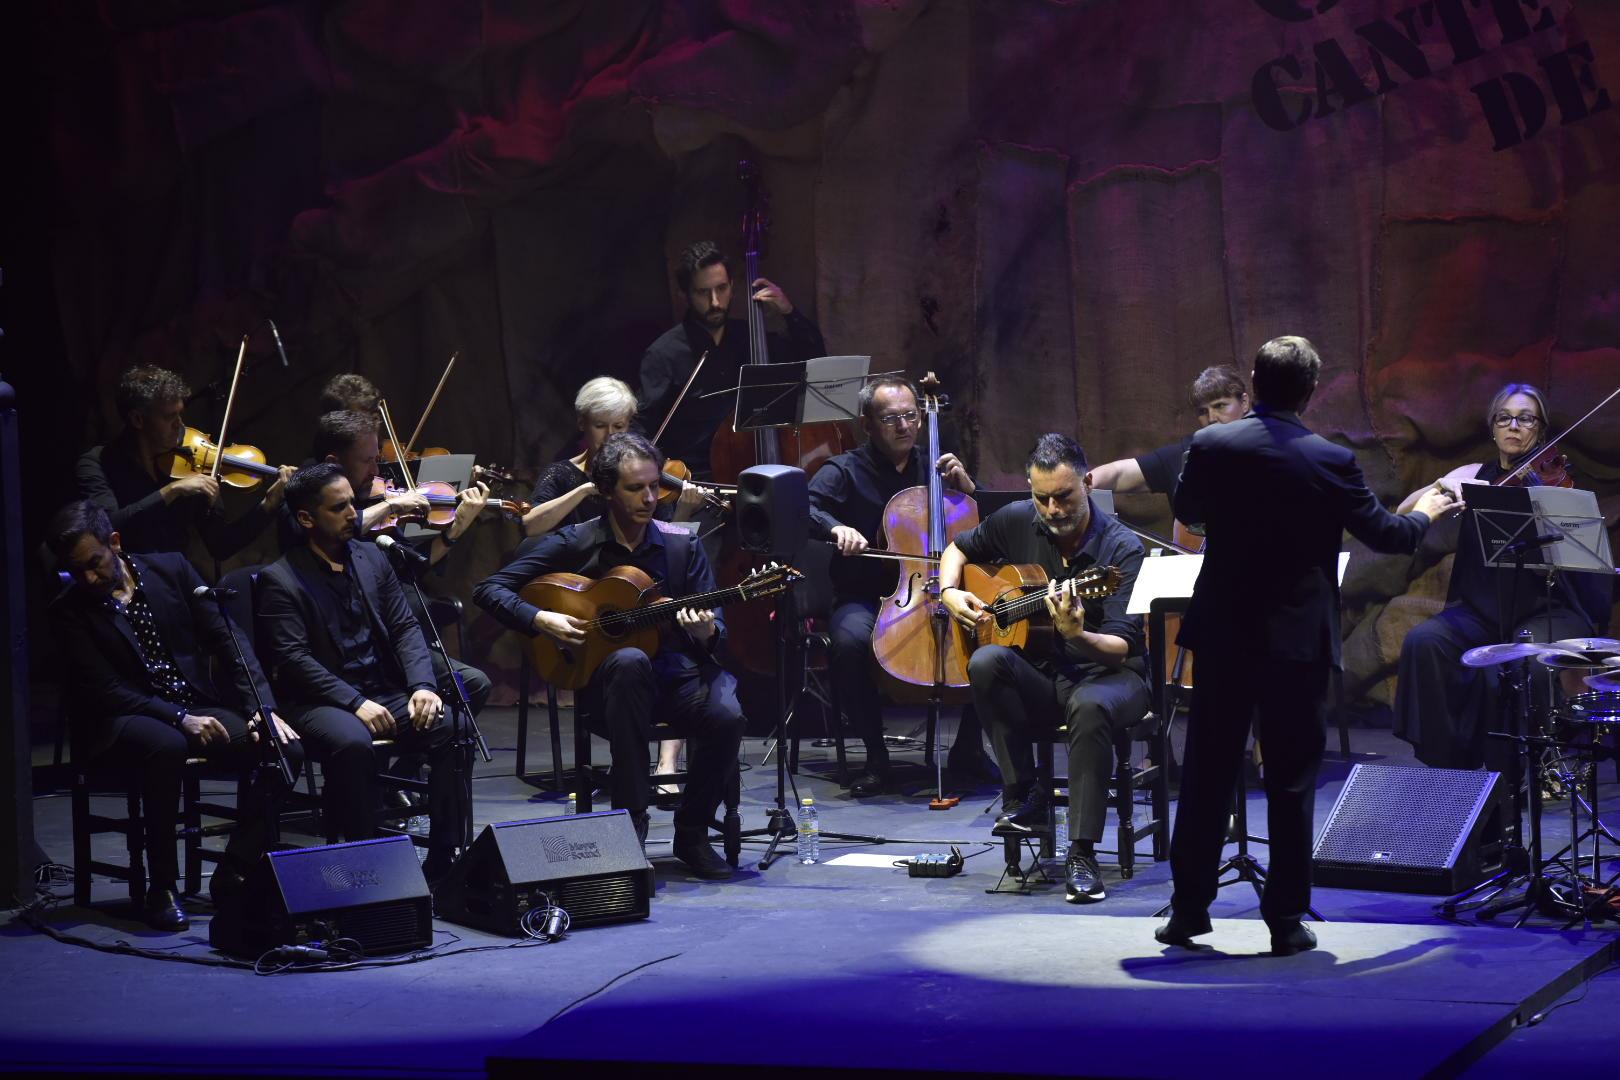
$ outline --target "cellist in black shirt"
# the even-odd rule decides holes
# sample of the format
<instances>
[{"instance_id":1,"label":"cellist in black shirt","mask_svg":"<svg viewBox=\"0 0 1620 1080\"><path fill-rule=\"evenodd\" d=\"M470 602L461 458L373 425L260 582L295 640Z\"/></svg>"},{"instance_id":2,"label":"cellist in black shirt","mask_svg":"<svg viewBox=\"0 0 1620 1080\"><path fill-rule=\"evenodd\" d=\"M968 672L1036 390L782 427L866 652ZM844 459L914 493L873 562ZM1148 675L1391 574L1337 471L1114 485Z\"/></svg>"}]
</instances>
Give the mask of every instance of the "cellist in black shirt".
<instances>
[{"instance_id":1,"label":"cellist in black shirt","mask_svg":"<svg viewBox=\"0 0 1620 1080\"><path fill-rule=\"evenodd\" d=\"M708 477L710 442L718 427L734 414L735 395L720 392L737 386L741 367L750 361L747 323L729 317L733 284L728 260L712 241L700 241L683 250L674 275L688 306L682 322L656 339L643 356L640 367L640 425L649 435L656 431L701 358L704 365L658 441L666 457L680 458L698 478ZM762 277L750 282L751 297L783 316L787 337L768 336L768 351L772 362L802 361L825 355L826 347L818 327L796 308L781 287Z\"/></svg>"},{"instance_id":2,"label":"cellist in black shirt","mask_svg":"<svg viewBox=\"0 0 1620 1080\"><path fill-rule=\"evenodd\" d=\"M949 487L970 495L976 486L955 453L945 453L931 463L917 442L922 422L916 389L905 377L879 377L862 386L858 410L869 440L858 449L834 456L810 479L810 537L834 544L840 554L829 567L834 598L830 621L830 671L840 707L866 746L866 769L850 781L851 794L860 797L882 793L888 782L888 752L883 740L882 704L873 673L873 631L880 600L896 587L896 563L859 557L880 535L886 503L900 491L929 484L928 469L936 469ZM982 747L976 713L966 711L947 764L960 780L988 779L992 774Z\"/></svg>"}]
</instances>

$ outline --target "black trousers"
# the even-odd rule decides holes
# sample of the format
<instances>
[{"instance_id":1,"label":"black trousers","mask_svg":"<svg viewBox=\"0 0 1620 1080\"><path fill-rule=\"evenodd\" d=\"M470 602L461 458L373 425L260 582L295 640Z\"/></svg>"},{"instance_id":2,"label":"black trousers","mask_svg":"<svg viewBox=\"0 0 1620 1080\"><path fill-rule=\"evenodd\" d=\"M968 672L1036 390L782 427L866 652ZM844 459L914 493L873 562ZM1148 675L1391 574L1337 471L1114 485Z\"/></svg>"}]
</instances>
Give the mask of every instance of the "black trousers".
<instances>
[{"instance_id":1,"label":"black trousers","mask_svg":"<svg viewBox=\"0 0 1620 1080\"><path fill-rule=\"evenodd\" d=\"M829 672L839 707L866 748L868 767L880 768L888 762L888 752L883 741L882 703L872 657L872 638L879 601L840 599L835 602L829 621ZM976 708L970 705L963 710L952 752L959 746L982 753L981 730Z\"/></svg>"},{"instance_id":2,"label":"black trousers","mask_svg":"<svg viewBox=\"0 0 1620 1080\"><path fill-rule=\"evenodd\" d=\"M230 743L214 743L205 748L192 743L183 730L144 714L116 718L111 725L115 733L110 743L90 760L93 769L132 773L138 778L150 888L174 890L179 874L176 841L184 765L189 757L206 757L211 767L244 773L261 760L261 747L247 736L247 718L238 712L214 706L197 705L193 715L215 716L231 735ZM262 780L255 783L239 782L237 803L241 819L227 841L227 856L237 869L245 872L264 850L269 837L269 784ZM290 766L301 769L303 758L299 742L293 741L285 749Z\"/></svg>"},{"instance_id":3,"label":"black trousers","mask_svg":"<svg viewBox=\"0 0 1620 1080\"><path fill-rule=\"evenodd\" d=\"M1261 906L1262 915L1273 928L1284 927L1306 914L1309 904L1316 779L1325 742L1325 704L1331 670L1329 661L1306 663L1265 660L1199 648L1179 800L1171 846L1174 911L1197 920L1214 900L1230 810L1250 728L1255 725L1265 753L1264 781L1268 804L1270 866Z\"/></svg>"},{"instance_id":4,"label":"black trousers","mask_svg":"<svg viewBox=\"0 0 1620 1080\"><path fill-rule=\"evenodd\" d=\"M1410 630L1401 647L1394 710L1395 733L1414 747L1416 759L1433 767L1476 769L1490 760L1493 768L1502 768L1512 751L1510 745L1485 737L1496 721L1500 667L1476 669L1463 666L1459 660L1466 650L1493 642L1514 640L1519 630L1530 630L1534 641L1556 640L1588 635L1592 630L1585 617L1567 608L1555 608L1551 614L1551 638L1547 613L1528 619L1503 639L1501 628L1464 603L1454 603ZM1532 690L1543 705L1549 699L1555 672L1533 663Z\"/></svg>"},{"instance_id":5,"label":"black trousers","mask_svg":"<svg viewBox=\"0 0 1620 1080\"><path fill-rule=\"evenodd\" d=\"M317 706L291 712L286 718L302 737L308 755L323 766L324 784L322 796L325 814L343 841L370 839L376 835L376 788L377 760L370 732L355 713L333 706ZM454 749L448 711L428 729L419 731L409 722L408 695L400 694L372 697L392 713L396 722L392 737L397 755L420 755L430 767L428 809L431 826L429 852L446 854L460 842L455 830L457 794L451 759Z\"/></svg>"},{"instance_id":6,"label":"black trousers","mask_svg":"<svg viewBox=\"0 0 1620 1080\"><path fill-rule=\"evenodd\" d=\"M698 667L655 666L645 651L623 648L606 658L587 689L590 709L607 733L611 750L611 807L645 814L650 799L649 748L655 711L670 722L673 736L690 739L687 754L689 778L673 818L677 831L706 831L736 766L744 725L733 676L711 663Z\"/></svg>"},{"instance_id":7,"label":"black trousers","mask_svg":"<svg viewBox=\"0 0 1620 1080\"><path fill-rule=\"evenodd\" d=\"M1128 668L1078 680L1061 669L1033 663L1018 650L1002 646L985 646L974 652L968 666L974 702L987 728L1002 773L1007 803L1024 799L1035 780L1034 739L1052 737L1060 724L1068 724L1069 834L1072 841L1100 841L1108 814L1108 793L1115 760L1115 745L1143 718L1152 703L1147 685L1140 673Z\"/></svg>"}]
</instances>

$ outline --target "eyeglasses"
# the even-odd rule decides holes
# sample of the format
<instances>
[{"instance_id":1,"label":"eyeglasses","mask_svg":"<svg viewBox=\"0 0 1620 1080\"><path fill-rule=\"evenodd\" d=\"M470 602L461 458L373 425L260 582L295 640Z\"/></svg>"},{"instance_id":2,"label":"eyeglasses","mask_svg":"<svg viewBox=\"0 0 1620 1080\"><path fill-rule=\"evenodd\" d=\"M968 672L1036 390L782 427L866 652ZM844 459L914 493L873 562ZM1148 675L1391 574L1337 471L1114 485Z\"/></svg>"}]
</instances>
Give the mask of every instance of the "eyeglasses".
<instances>
[{"instance_id":1,"label":"eyeglasses","mask_svg":"<svg viewBox=\"0 0 1620 1080\"><path fill-rule=\"evenodd\" d=\"M1518 415L1505 413L1498 413L1492 418L1493 424L1496 428L1506 428L1513 425L1528 429L1532 429L1539 426L1542 422L1541 418L1534 414L1522 414Z\"/></svg>"},{"instance_id":2,"label":"eyeglasses","mask_svg":"<svg viewBox=\"0 0 1620 1080\"><path fill-rule=\"evenodd\" d=\"M877 418L880 423L889 428L896 428L902 425L911 426L918 423L919 414L916 410L897 413L890 413L881 415Z\"/></svg>"}]
</instances>

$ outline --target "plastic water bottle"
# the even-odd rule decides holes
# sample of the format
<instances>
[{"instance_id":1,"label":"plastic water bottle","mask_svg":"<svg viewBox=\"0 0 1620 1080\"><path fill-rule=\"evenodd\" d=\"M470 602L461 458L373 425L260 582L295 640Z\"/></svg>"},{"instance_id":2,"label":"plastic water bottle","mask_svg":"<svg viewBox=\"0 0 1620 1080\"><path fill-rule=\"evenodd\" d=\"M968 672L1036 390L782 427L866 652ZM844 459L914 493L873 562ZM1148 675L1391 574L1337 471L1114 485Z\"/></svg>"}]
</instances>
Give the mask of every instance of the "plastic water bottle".
<instances>
[{"instance_id":1,"label":"plastic water bottle","mask_svg":"<svg viewBox=\"0 0 1620 1080\"><path fill-rule=\"evenodd\" d=\"M819 817L817 809L812 798L806 797L801 800L801 811L798 821L797 842L797 856L801 865L811 865L819 862Z\"/></svg>"},{"instance_id":2,"label":"plastic water bottle","mask_svg":"<svg viewBox=\"0 0 1620 1080\"><path fill-rule=\"evenodd\" d=\"M1061 860L1066 858L1069 845L1069 834L1067 822L1068 808L1066 804L1060 804L1054 807L1054 853L1056 858Z\"/></svg>"},{"instance_id":3,"label":"plastic water bottle","mask_svg":"<svg viewBox=\"0 0 1620 1080\"><path fill-rule=\"evenodd\" d=\"M578 812L577 792L569 792L567 797L566 812L567 816L575 816Z\"/></svg>"}]
</instances>

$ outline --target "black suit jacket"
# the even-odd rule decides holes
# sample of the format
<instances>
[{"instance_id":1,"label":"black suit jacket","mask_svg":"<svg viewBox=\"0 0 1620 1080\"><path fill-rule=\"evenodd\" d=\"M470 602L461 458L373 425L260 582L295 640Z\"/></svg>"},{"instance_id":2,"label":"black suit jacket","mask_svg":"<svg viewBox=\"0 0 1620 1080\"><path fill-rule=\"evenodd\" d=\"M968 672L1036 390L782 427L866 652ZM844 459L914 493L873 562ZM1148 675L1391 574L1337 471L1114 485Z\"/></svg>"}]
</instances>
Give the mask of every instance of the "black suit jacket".
<instances>
[{"instance_id":1,"label":"black suit jacket","mask_svg":"<svg viewBox=\"0 0 1620 1080\"><path fill-rule=\"evenodd\" d=\"M1414 551L1429 523L1421 512L1397 516L1386 511L1368 489L1352 452L1309 431L1294 413L1259 409L1239 421L1200 429L1189 446L1174 504L1177 519L1206 527L1205 557L1177 642L1197 650L1239 651L1252 657L1341 664L1337 561L1345 529L1375 551L1393 553Z\"/></svg>"},{"instance_id":2,"label":"black suit jacket","mask_svg":"<svg viewBox=\"0 0 1620 1080\"><path fill-rule=\"evenodd\" d=\"M336 673L342 669L342 654L313 591L320 583L306 581L291 552L259 573L256 583L257 638L266 651L272 683L289 710L328 705L353 711L367 696ZM386 555L373 544L350 542L350 572L354 573L368 612L375 648L383 666L382 681L402 692L437 686L425 638Z\"/></svg>"},{"instance_id":3,"label":"black suit jacket","mask_svg":"<svg viewBox=\"0 0 1620 1080\"><path fill-rule=\"evenodd\" d=\"M52 619L66 663L69 701L80 734L91 753L105 748L117 734L117 721L131 715L144 715L174 724L178 708L156 694L128 620L112 612L102 600L83 587L73 586L53 603ZM139 570L142 587L164 641L181 672L199 698L198 711L206 713L206 703L228 706L252 715L255 709L254 682L268 707L276 707L245 628L227 627L213 600L194 597L193 590L205 584L187 558L175 553L127 554ZM250 671L242 672L230 639L235 632ZM208 657L214 658L222 678L216 683Z\"/></svg>"}]
</instances>

